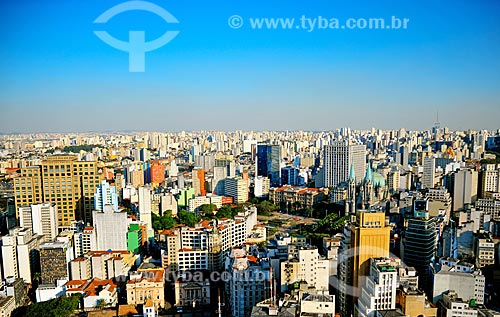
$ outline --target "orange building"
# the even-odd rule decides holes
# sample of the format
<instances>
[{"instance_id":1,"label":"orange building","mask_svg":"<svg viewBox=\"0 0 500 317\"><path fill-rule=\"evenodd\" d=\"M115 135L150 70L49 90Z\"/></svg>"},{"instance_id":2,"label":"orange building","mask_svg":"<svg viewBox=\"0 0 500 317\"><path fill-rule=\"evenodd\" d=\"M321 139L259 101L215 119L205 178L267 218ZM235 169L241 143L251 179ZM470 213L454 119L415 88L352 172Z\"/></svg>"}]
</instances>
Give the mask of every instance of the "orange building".
<instances>
[{"instance_id":1,"label":"orange building","mask_svg":"<svg viewBox=\"0 0 500 317\"><path fill-rule=\"evenodd\" d=\"M165 169L163 164L162 164L158 161L153 161L153 162L150 167L150 175L151 183L154 184L161 184L165 179Z\"/></svg>"}]
</instances>

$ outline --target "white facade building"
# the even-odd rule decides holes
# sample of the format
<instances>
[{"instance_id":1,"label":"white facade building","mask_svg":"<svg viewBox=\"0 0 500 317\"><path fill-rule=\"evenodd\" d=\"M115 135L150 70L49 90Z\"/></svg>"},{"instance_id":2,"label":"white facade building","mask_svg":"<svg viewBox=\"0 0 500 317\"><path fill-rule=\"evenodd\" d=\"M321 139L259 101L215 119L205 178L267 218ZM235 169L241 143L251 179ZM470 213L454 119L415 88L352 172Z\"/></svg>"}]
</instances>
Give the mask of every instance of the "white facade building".
<instances>
[{"instance_id":1,"label":"white facade building","mask_svg":"<svg viewBox=\"0 0 500 317\"><path fill-rule=\"evenodd\" d=\"M127 233L128 229L127 214L126 212L114 212L112 205L105 205L102 213L94 209L93 213L94 227L96 231L97 243L96 245L98 250L127 250Z\"/></svg>"},{"instance_id":2,"label":"white facade building","mask_svg":"<svg viewBox=\"0 0 500 317\"><path fill-rule=\"evenodd\" d=\"M42 204L34 204L30 206L21 207L19 208L20 226L23 227L31 228L34 234L43 235L43 241L50 241L54 240L58 233L58 224L57 209L56 204L44 203Z\"/></svg>"},{"instance_id":3,"label":"white facade building","mask_svg":"<svg viewBox=\"0 0 500 317\"><path fill-rule=\"evenodd\" d=\"M338 184L349 180L349 174L351 165L353 165L357 183L361 182L365 176L366 166L366 149L365 145L352 143L348 140L344 140L342 141L336 141L331 145L326 145L324 148L324 187L333 187L338 185Z\"/></svg>"}]
</instances>

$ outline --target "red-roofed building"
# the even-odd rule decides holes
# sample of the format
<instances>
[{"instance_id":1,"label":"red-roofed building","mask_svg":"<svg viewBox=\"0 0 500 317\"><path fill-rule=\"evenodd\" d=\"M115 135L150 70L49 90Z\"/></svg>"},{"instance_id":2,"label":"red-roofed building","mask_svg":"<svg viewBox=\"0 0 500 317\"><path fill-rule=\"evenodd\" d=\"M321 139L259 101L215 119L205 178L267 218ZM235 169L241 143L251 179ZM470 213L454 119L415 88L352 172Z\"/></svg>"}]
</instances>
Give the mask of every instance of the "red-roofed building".
<instances>
[{"instance_id":1,"label":"red-roofed building","mask_svg":"<svg viewBox=\"0 0 500 317\"><path fill-rule=\"evenodd\" d=\"M275 204L279 206L284 206L288 208L304 208L311 207L316 204L322 201L327 200L328 196L328 189L324 188L301 188L287 185L277 188L270 188L269 193L269 200Z\"/></svg>"},{"instance_id":2,"label":"red-roofed building","mask_svg":"<svg viewBox=\"0 0 500 317\"><path fill-rule=\"evenodd\" d=\"M102 280L98 278L96 278L89 280L71 280L66 283L66 295L69 296L77 294L83 294L84 308L98 308L103 300L107 307L115 307L118 301L117 285L111 280Z\"/></svg>"}]
</instances>

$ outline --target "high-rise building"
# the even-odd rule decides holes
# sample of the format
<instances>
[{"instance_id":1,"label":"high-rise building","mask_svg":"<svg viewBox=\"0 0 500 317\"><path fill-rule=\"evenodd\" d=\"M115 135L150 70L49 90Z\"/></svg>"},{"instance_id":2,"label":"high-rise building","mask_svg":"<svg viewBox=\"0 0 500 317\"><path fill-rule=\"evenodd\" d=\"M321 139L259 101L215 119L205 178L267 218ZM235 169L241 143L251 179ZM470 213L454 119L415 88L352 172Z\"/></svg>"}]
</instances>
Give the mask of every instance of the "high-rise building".
<instances>
[{"instance_id":1,"label":"high-rise building","mask_svg":"<svg viewBox=\"0 0 500 317\"><path fill-rule=\"evenodd\" d=\"M61 242L47 242L40 245L40 254L41 276L42 284L47 284L56 285L60 281L65 281L69 280L69 268L68 264L73 258L71 254L71 248L69 248L67 243Z\"/></svg>"},{"instance_id":2,"label":"high-rise building","mask_svg":"<svg viewBox=\"0 0 500 317\"><path fill-rule=\"evenodd\" d=\"M74 232L73 241L74 251L75 249L74 256L76 257L80 257L87 253L87 252L92 251L98 250L97 244L97 240L96 231L94 227L88 226L83 226Z\"/></svg>"},{"instance_id":3,"label":"high-rise building","mask_svg":"<svg viewBox=\"0 0 500 317\"><path fill-rule=\"evenodd\" d=\"M247 255L243 249L233 249L226 262L226 268L230 278L228 283L226 283L226 290L228 294L231 316L236 317L242 317L249 316L254 305L270 296L270 292L269 288L271 283L270 274L270 264L268 259L261 259L251 255Z\"/></svg>"},{"instance_id":4,"label":"high-rise building","mask_svg":"<svg viewBox=\"0 0 500 317\"><path fill-rule=\"evenodd\" d=\"M146 226L148 238L153 237L154 234L152 226L151 193L151 189L148 187L139 187L138 191L139 203L139 220Z\"/></svg>"},{"instance_id":5,"label":"high-rise building","mask_svg":"<svg viewBox=\"0 0 500 317\"><path fill-rule=\"evenodd\" d=\"M236 177L234 178L229 178L225 179L225 196L233 197L234 203L239 204L248 201L248 179L244 179L240 177Z\"/></svg>"},{"instance_id":6,"label":"high-rise building","mask_svg":"<svg viewBox=\"0 0 500 317\"><path fill-rule=\"evenodd\" d=\"M390 233L390 227L386 219L384 212L378 212L361 210L357 212L356 221L351 223L351 237L350 237L352 257L352 284L356 293L354 297L359 297L359 287L365 284L365 278L370 274L370 258L385 258L389 256Z\"/></svg>"},{"instance_id":7,"label":"high-rise building","mask_svg":"<svg viewBox=\"0 0 500 317\"><path fill-rule=\"evenodd\" d=\"M435 182L435 168L436 166L434 157L426 157L424 160L423 168L423 172L421 184L422 184L422 189L430 188L434 188Z\"/></svg>"},{"instance_id":8,"label":"high-rise building","mask_svg":"<svg viewBox=\"0 0 500 317\"><path fill-rule=\"evenodd\" d=\"M158 161L153 161L153 162L150 167L150 182L154 185L158 185L162 183L165 179L165 168L163 164L162 164Z\"/></svg>"},{"instance_id":9,"label":"high-rise building","mask_svg":"<svg viewBox=\"0 0 500 317\"><path fill-rule=\"evenodd\" d=\"M407 145L401 145L399 151L399 161L398 163L403 166L402 167L406 169L408 167L409 161L409 150Z\"/></svg>"},{"instance_id":10,"label":"high-rise building","mask_svg":"<svg viewBox=\"0 0 500 317\"><path fill-rule=\"evenodd\" d=\"M97 186L96 191L94 195L94 210L103 211L105 205L109 205L113 206L113 210L118 211L118 199L115 186L111 186L104 179L101 184Z\"/></svg>"},{"instance_id":11,"label":"high-rise building","mask_svg":"<svg viewBox=\"0 0 500 317\"><path fill-rule=\"evenodd\" d=\"M303 247L298 250L297 257L290 258L285 262L281 262L281 292L285 292L297 282L306 282L309 292L312 288L318 293L328 294L329 276L329 261L325 259L320 259L317 247Z\"/></svg>"},{"instance_id":12,"label":"high-rise building","mask_svg":"<svg viewBox=\"0 0 500 317\"><path fill-rule=\"evenodd\" d=\"M478 179L477 171L473 170L458 170L447 175L446 175L445 179L446 187L451 195L452 199L452 210L457 211L462 210L466 204L474 203L477 199Z\"/></svg>"},{"instance_id":13,"label":"high-rise building","mask_svg":"<svg viewBox=\"0 0 500 317\"><path fill-rule=\"evenodd\" d=\"M9 234L2 237L1 240L2 244L1 248L2 254L2 265L5 278L9 277L22 278L27 284L31 283L33 275L37 272L39 272L39 248L41 241L41 235L33 234L31 228L22 228L17 227L10 229Z\"/></svg>"},{"instance_id":14,"label":"high-rise building","mask_svg":"<svg viewBox=\"0 0 500 317\"><path fill-rule=\"evenodd\" d=\"M20 176L14 178L16 213L21 206L43 203L53 203L57 206L58 216L58 224L60 228L69 228L72 221L82 219L87 222L91 222L92 211L94 206L94 198L95 188L99 183L99 177L97 173L97 162L79 161L76 155L55 155L47 157L40 166L20 169Z\"/></svg>"},{"instance_id":15,"label":"high-rise building","mask_svg":"<svg viewBox=\"0 0 500 317\"><path fill-rule=\"evenodd\" d=\"M281 150L278 145L258 144L257 147L257 176L264 176L270 179L271 186L275 187L280 185L281 181L281 171L280 167L281 161Z\"/></svg>"},{"instance_id":16,"label":"high-rise building","mask_svg":"<svg viewBox=\"0 0 500 317\"><path fill-rule=\"evenodd\" d=\"M202 195L202 196L206 195L205 184L205 170L201 168L194 168L192 172L192 185L196 195L198 196Z\"/></svg>"},{"instance_id":17,"label":"high-rise building","mask_svg":"<svg viewBox=\"0 0 500 317\"><path fill-rule=\"evenodd\" d=\"M402 256L404 263L415 268L419 279L419 285L427 294L431 294L432 288L432 283L430 275L430 265L435 259L437 247L436 233L436 218L430 217L428 212L416 210L413 218L408 219L405 234L403 239Z\"/></svg>"},{"instance_id":18,"label":"high-rise building","mask_svg":"<svg viewBox=\"0 0 500 317\"><path fill-rule=\"evenodd\" d=\"M254 178L254 196L258 198L264 197L268 195L269 193L270 186L270 182L269 178L261 176L258 176Z\"/></svg>"},{"instance_id":19,"label":"high-rise building","mask_svg":"<svg viewBox=\"0 0 500 317\"><path fill-rule=\"evenodd\" d=\"M392 169L387 175L387 186L388 190L392 193L396 192L401 188L400 183L400 171L397 169Z\"/></svg>"},{"instance_id":20,"label":"high-rise building","mask_svg":"<svg viewBox=\"0 0 500 317\"><path fill-rule=\"evenodd\" d=\"M353 144L349 140L336 141L331 145L326 145L324 148L324 187L332 187L336 186L340 183L348 181L352 164L353 166L356 179L356 183L360 183L364 179L366 168L366 155L365 153L366 149L365 145L359 144Z\"/></svg>"},{"instance_id":21,"label":"high-rise building","mask_svg":"<svg viewBox=\"0 0 500 317\"><path fill-rule=\"evenodd\" d=\"M35 204L28 206L20 207L18 212L20 219L20 226L23 227L32 229L33 233L43 236L43 241L50 241L54 240L58 233L58 229L57 208L55 204L44 203L46 204Z\"/></svg>"},{"instance_id":22,"label":"high-rise building","mask_svg":"<svg viewBox=\"0 0 500 317\"><path fill-rule=\"evenodd\" d=\"M487 192L500 192L500 164L485 164L481 170L480 179L480 190L481 198L485 198Z\"/></svg>"},{"instance_id":23,"label":"high-rise building","mask_svg":"<svg viewBox=\"0 0 500 317\"><path fill-rule=\"evenodd\" d=\"M288 167L283 167L281 170L281 184L284 185L289 185L300 186L304 185L304 180L299 178L299 175L300 171L298 168L290 166L286 166Z\"/></svg>"},{"instance_id":24,"label":"high-rise building","mask_svg":"<svg viewBox=\"0 0 500 317\"><path fill-rule=\"evenodd\" d=\"M128 228L127 217L127 213L125 212L114 211L112 205L105 205L103 211L94 210L93 216L94 222L94 227L96 231L97 243L97 250L127 250L127 234Z\"/></svg>"},{"instance_id":25,"label":"high-rise building","mask_svg":"<svg viewBox=\"0 0 500 317\"><path fill-rule=\"evenodd\" d=\"M389 258L371 258L370 274L363 285L357 305L355 307L356 311L355 316L363 317L372 316L374 311L387 310L394 310L396 307L396 299L397 269Z\"/></svg>"}]
</instances>

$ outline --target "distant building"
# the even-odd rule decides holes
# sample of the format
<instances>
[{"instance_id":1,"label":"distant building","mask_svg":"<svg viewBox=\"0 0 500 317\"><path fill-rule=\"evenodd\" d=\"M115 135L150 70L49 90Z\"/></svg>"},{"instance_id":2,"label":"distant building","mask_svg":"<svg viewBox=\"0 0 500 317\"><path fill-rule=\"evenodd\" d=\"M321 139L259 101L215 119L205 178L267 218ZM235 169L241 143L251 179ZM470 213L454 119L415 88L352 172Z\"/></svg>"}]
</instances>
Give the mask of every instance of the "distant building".
<instances>
[{"instance_id":1,"label":"distant building","mask_svg":"<svg viewBox=\"0 0 500 317\"><path fill-rule=\"evenodd\" d=\"M270 179L266 177L262 176L256 176L254 179L254 196L258 198L260 198L268 196L270 187Z\"/></svg>"},{"instance_id":2,"label":"distant building","mask_svg":"<svg viewBox=\"0 0 500 317\"><path fill-rule=\"evenodd\" d=\"M257 172L257 176L261 176L268 177L270 180L271 186L281 186L281 160L282 158L280 146L276 145L262 144L257 144L257 160L256 164Z\"/></svg>"},{"instance_id":3,"label":"distant building","mask_svg":"<svg viewBox=\"0 0 500 317\"><path fill-rule=\"evenodd\" d=\"M304 209L312 206L320 202L328 199L328 189L320 188L304 188L288 186L284 186L277 188L270 188L269 193L269 200L278 206L280 206L282 210L289 209Z\"/></svg>"},{"instance_id":4,"label":"distant building","mask_svg":"<svg viewBox=\"0 0 500 317\"><path fill-rule=\"evenodd\" d=\"M97 278L93 278L90 280L73 280L69 281L65 284L66 288L66 295L69 296L80 294L82 295L84 308L100 308L103 303L107 307L113 307L117 305L118 301L118 286L111 280L102 280Z\"/></svg>"},{"instance_id":5,"label":"distant building","mask_svg":"<svg viewBox=\"0 0 500 317\"><path fill-rule=\"evenodd\" d=\"M353 165L356 177L356 182L359 183L364 179L366 167L366 146L362 144L354 144L347 140L340 141L336 141L331 145L324 145L324 187L331 187L336 186L340 183L348 181L350 172L351 165Z\"/></svg>"},{"instance_id":6,"label":"distant building","mask_svg":"<svg viewBox=\"0 0 500 317\"><path fill-rule=\"evenodd\" d=\"M151 182L154 186L157 185L162 184L165 179L165 166L158 161L153 161L153 162L150 167L150 184Z\"/></svg>"},{"instance_id":7,"label":"distant building","mask_svg":"<svg viewBox=\"0 0 500 317\"><path fill-rule=\"evenodd\" d=\"M183 274L182 273L175 283L175 306L192 307L206 306L210 304L211 297L209 271L188 271Z\"/></svg>"},{"instance_id":8,"label":"distant building","mask_svg":"<svg viewBox=\"0 0 500 317\"><path fill-rule=\"evenodd\" d=\"M435 184L435 173L436 165L435 158L433 157L425 157L424 159L423 168L423 172L421 184L422 189L430 188L434 188Z\"/></svg>"},{"instance_id":9,"label":"distant building","mask_svg":"<svg viewBox=\"0 0 500 317\"><path fill-rule=\"evenodd\" d=\"M329 276L329 261L325 259L320 259L317 247L303 247L298 250L298 257L291 258L285 262L281 262L281 292L285 292L294 288L294 283L303 282L307 283L308 290L314 289L314 293L324 294L328 294Z\"/></svg>"},{"instance_id":10,"label":"distant building","mask_svg":"<svg viewBox=\"0 0 500 317\"><path fill-rule=\"evenodd\" d=\"M443 298L447 291L454 291L458 296L466 301L474 300L478 304L484 304L485 281L485 277L480 270L475 269L472 264L465 263L461 263L457 260L441 259L439 264L437 266L437 273L434 274L433 295L433 303L437 305L439 302Z\"/></svg>"},{"instance_id":11,"label":"distant building","mask_svg":"<svg viewBox=\"0 0 500 317\"><path fill-rule=\"evenodd\" d=\"M138 191L139 199L139 220L146 226L148 239L149 238L153 237L154 234L152 226L151 205L151 188L143 186L144 187L139 187ZM127 247L123 248L124 249Z\"/></svg>"},{"instance_id":12,"label":"distant building","mask_svg":"<svg viewBox=\"0 0 500 317\"><path fill-rule=\"evenodd\" d=\"M438 302L437 306L441 313L440 316L445 317L465 316L472 317L478 316L478 312L475 308L471 307L469 302L459 297L455 291L451 290L443 295L442 299Z\"/></svg>"}]
</instances>

